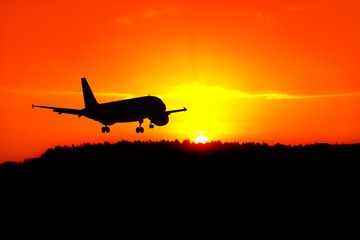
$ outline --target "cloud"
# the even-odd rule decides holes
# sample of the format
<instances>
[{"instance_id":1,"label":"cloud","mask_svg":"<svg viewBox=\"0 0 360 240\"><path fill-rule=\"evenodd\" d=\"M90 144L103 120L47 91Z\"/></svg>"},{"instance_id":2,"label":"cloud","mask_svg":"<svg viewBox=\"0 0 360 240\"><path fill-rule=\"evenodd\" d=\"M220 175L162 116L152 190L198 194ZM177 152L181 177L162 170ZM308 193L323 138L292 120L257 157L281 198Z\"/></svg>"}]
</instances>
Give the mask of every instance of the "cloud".
<instances>
[{"instance_id":1,"label":"cloud","mask_svg":"<svg viewBox=\"0 0 360 240\"><path fill-rule=\"evenodd\" d=\"M116 19L116 23L120 25L127 26L128 26L135 23L136 22L143 21L146 19L150 19L168 15L176 14L182 10L182 7L178 5L171 5L173 6L169 6L161 8L152 7L147 9L132 17L119 17Z\"/></svg>"},{"instance_id":2,"label":"cloud","mask_svg":"<svg viewBox=\"0 0 360 240\"><path fill-rule=\"evenodd\" d=\"M144 18L151 18L166 15L174 14L180 12L182 9L182 7L178 5L172 5L174 6L169 6L162 8L150 8L145 10L142 15L143 15Z\"/></svg>"},{"instance_id":3,"label":"cloud","mask_svg":"<svg viewBox=\"0 0 360 240\"><path fill-rule=\"evenodd\" d=\"M119 24L122 25L130 25L131 21L130 18L119 18L115 21Z\"/></svg>"},{"instance_id":4,"label":"cloud","mask_svg":"<svg viewBox=\"0 0 360 240\"><path fill-rule=\"evenodd\" d=\"M55 90L27 90L23 89L5 88L0 88L0 92L5 92L14 94L18 94L39 95L77 95L81 96L83 95L82 91L71 91L59 90L61 91ZM135 96L135 94L129 93L125 93L105 92L94 92L95 97L99 96L102 97L117 97L123 99L131 98Z\"/></svg>"},{"instance_id":5,"label":"cloud","mask_svg":"<svg viewBox=\"0 0 360 240\"><path fill-rule=\"evenodd\" d=\"M191 98L208 99L210 100L216 98L222 98L245 99L255 99L278 100L288 100L305 99L328 98L343 97L356 96L360 96L360 92L348 93L321 94L309 95L300 95L285 93L278 93L274 92L266 93L254 93L228 89L218 86L207 86L201 85L197 82L195 82L191 85L179 85L175 87L173 92L163 95L168 97L175 96L191 96Z\"/></svg>"},{"instance_id":6,"label":"cloud","mask_svg":"<svg viewBox=\"0 0 360 240\"><path fill-rule=\"evenodd\" d=\"M161 95L160 97L176 97L191 96L191 98L211 99L218 98L252 99L281 100L311 99L322 98L330 98L343 97L360 96L360 92L325 94L302 95L298 95L285 93L278 93L274 92L266 93L254 93L228 89L218 86L207 86L201 85L197 82L192 83L194 84L188 85L181 85L175 86L173 91ZM4 92L16 94L50 95L83 95L82 91L44 90L30 90L6 88L0 88L0 92ZM94 92L95 97L115 97L121 99L133 98L139 96L133 93L100 92Z\"/></svg>"},{"instance_id":7,"label":"cloud","mask_svg":"<svg viewBox=\"0 0 360 240\"><path fill-rule=\"evenodd\" d=\"M143 16L146 18L152 18L157 16L161 14L160 13L159 10L154 8L149 8L151 9L148 9L143 12Z\"/></svg>"},{"instance_id":8,"label":"cloud","mask_svg":"<svg viewBox=\"0 0 360 240\"><path fill-rule=\"evenodd\" d=\"M300 5L289 5L291 6L287 6L285 9L286 11L293 12L302 12L310 8L308 7L310 6Z\"/></svg>"},{"instance_id":9,"label":"cloud","mask_svg":"<svg viewBox=\"0 0 360 240\"><path fill-rule=\"evenodd\" d=\"M263 98L271 100L276 99L280 100L283 99L306 99L325 98L341 97L352 96L360 96L360 93L349 93L333 94L329 94L309 95L298 95L279 93L264 93L260 94L248 94L248 98Z\"/></svg>"}]
</instances>

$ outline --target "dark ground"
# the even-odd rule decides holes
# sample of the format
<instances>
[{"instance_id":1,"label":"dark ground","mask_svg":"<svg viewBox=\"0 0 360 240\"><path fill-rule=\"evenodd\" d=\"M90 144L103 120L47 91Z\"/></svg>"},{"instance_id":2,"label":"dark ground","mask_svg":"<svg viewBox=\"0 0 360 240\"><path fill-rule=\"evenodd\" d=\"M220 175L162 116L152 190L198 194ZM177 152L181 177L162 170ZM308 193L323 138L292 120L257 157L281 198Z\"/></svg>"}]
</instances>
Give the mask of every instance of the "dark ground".
<instances>
[{"instance_id":1,"label":"dark ground","mask_svg":"<svg viewBox=\"0 0 360 240\"><path fill-rule=\"evenodd\" d=\"M78 146L58 146L48 150L38 158L28 159L21 163L7 162L0 165L1 198L3 218L8 220L14 218L15 225L20 221L30 222L40 218L42 224L56 228L55 233L63 231L64 223L67 231L72 224L79 231L89 233L104 221L108 224L122 223L111 228L121 237L123 232L117 230L120 226L131 229L131 234L142 232L148 237L155 231L157 235L189 237L194 231L202 237L204 233L210 236L223 238L228 232L240 238L245 231L255 236L260 233L264 236L289 236L286 231L291 231L291 236L306 236L315 230L321 234L333 226L345 221L347 226L356 223L352 219L357 218L358 208L360 144L344 145L317 144L292 146L278 144L271 146L264 143L228 143L214 142L202 145L195 145L188 141L136 142L121 141L117 143L89 144ZM7 209L11 215L4 215ZM337 231L343 237L344 231ZM39 225L39 230L43 229L43 225ZM327 227L321 227L325 222ZM171 230L171 235L166 234Z\"/></svg>"},{"instance_id":2,"label":"dark ground","mask_svg":"<svg viewBox=\"0 0 360 240\"><path fill-rule=\"evenodd\" d=\"M65 181L91 181L96 182L113 181L117 184L130 184L135 183L147 185L151 183L163 185L172 184L200 183L229 184L261 181L282 183L290 180L296 182L326 179L330 181L337 177L356 178L360 159L360 144L344 144L334 145L318 143L309 145L300 145L294 146L277 144L272 146L265 143L227 143L223 143L219 141L197 145L187 141L133 142L122 141L112 144L106 142L102 144L84 144L80 146L59 146L49 149L38 158L28 159L21 163L7 162L0 165L0 177L4 180L18 180L35 181L39 179L54 182Z\"/></svg>"}]
</instances>

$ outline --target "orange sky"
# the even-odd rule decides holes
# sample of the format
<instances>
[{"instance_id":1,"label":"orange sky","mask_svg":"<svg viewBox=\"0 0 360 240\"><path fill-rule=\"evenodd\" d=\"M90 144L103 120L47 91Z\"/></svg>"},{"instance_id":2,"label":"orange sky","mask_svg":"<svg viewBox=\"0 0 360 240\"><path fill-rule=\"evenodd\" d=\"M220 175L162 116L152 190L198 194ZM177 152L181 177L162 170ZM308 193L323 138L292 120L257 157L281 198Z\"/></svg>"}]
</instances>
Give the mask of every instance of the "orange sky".
<instances>
[{"instance_id":1,"label":"orange sky","mask_svg":"<svg viewBox=\"0 0 360 240\"><path fill-rule=\"evenodd\" d=\"M0 94L1 98L0 111L0 161L20 161L32 157L37 157L47 149L55 146L125 140L193 140L198 134L205 134L210 140L233 141L247 141L289 144L304 144L317 142L340 143L360 142L360 32L360 2L351 0L335 1L324 0L220 1L169 1L139 1L39 1L5 0L0 2ZM147 118L144 123L145 133L136 135L137 122L112 125L110 134L101 134L101 124L92 120L64 114L60 116L46 109L31 109L31 103L37 104L76 108L84 108L81 90L80 77L86 77L99 102L118 100L130 96L155 95L161 97L169 109L187 107L188 111L170 115L169 125L149 129Z\"/></svg>"}]
</instances>

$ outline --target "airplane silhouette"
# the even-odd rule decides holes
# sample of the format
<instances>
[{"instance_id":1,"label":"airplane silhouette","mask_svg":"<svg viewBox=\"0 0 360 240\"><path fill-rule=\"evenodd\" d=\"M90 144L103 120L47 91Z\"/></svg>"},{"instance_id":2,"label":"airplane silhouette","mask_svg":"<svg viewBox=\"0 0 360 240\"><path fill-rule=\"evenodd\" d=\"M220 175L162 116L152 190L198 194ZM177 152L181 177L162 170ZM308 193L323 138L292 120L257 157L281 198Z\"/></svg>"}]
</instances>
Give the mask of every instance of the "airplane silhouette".
<instances>
[{"instance_id":1,"label":"airplane silhouette","mask_svg":"<svg viewBox=\"0 0 360 240\"><path fill-rule=\"evenodd\" d=\"M83 116L99 122L103 124L102 131L104 133L109 133L111 128L107 127L116 123L131 122L139 121L139 125L136 129L136 133L143 133L145 129L141 126L145 118L149 118L150 122L149 128L154 128L154 124L158 126L165 126L169 121L169 114L184 111L188 110L184 106L182 109L170 110L166 111L166 106L160 98L153 96L145 96L105 103L98 103L85 77L81 78L81 79L85 108L81 109L76 109L57 107L37 105L32 104L32 108L42 108L51 109L59 114L59 115L63 113L76 115L79 117Z\"/></svg>"}]
</instances>

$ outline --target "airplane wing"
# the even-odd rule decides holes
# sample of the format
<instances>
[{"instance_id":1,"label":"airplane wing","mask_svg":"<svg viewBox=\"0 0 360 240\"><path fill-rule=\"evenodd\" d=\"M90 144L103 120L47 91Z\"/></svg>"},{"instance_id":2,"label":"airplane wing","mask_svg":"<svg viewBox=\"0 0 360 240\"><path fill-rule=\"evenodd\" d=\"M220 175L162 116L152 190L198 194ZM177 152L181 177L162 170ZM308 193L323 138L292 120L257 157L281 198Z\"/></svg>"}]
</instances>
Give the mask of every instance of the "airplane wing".
<instances>
[{"instance_id":1,"label":"airplane wing","mask_svg":"<svg viewBox=\"0 0 360 240\"><path fill-rule=\"evenodd\" d=\"M81 117L83 115L83 111L79 109L62 108L58 107L46 106L36 105L32 104L32 108L42 108L51 109L54 111L52 112L57 112L59 115L63 113L68 114L78 115L78 117Z\"/></svg>"},{"instance_id":2,"label":"airplane wing","mask_svg":"<svg viewBox=\"0 0 360 240\"><path fill-rule=\"evenodd\" d=\"M184 107L181 109L174 110L166 111L167 115L171 114L172 113L184 111L186 111L188 110Z\"/></svg>"}]
</instances>

